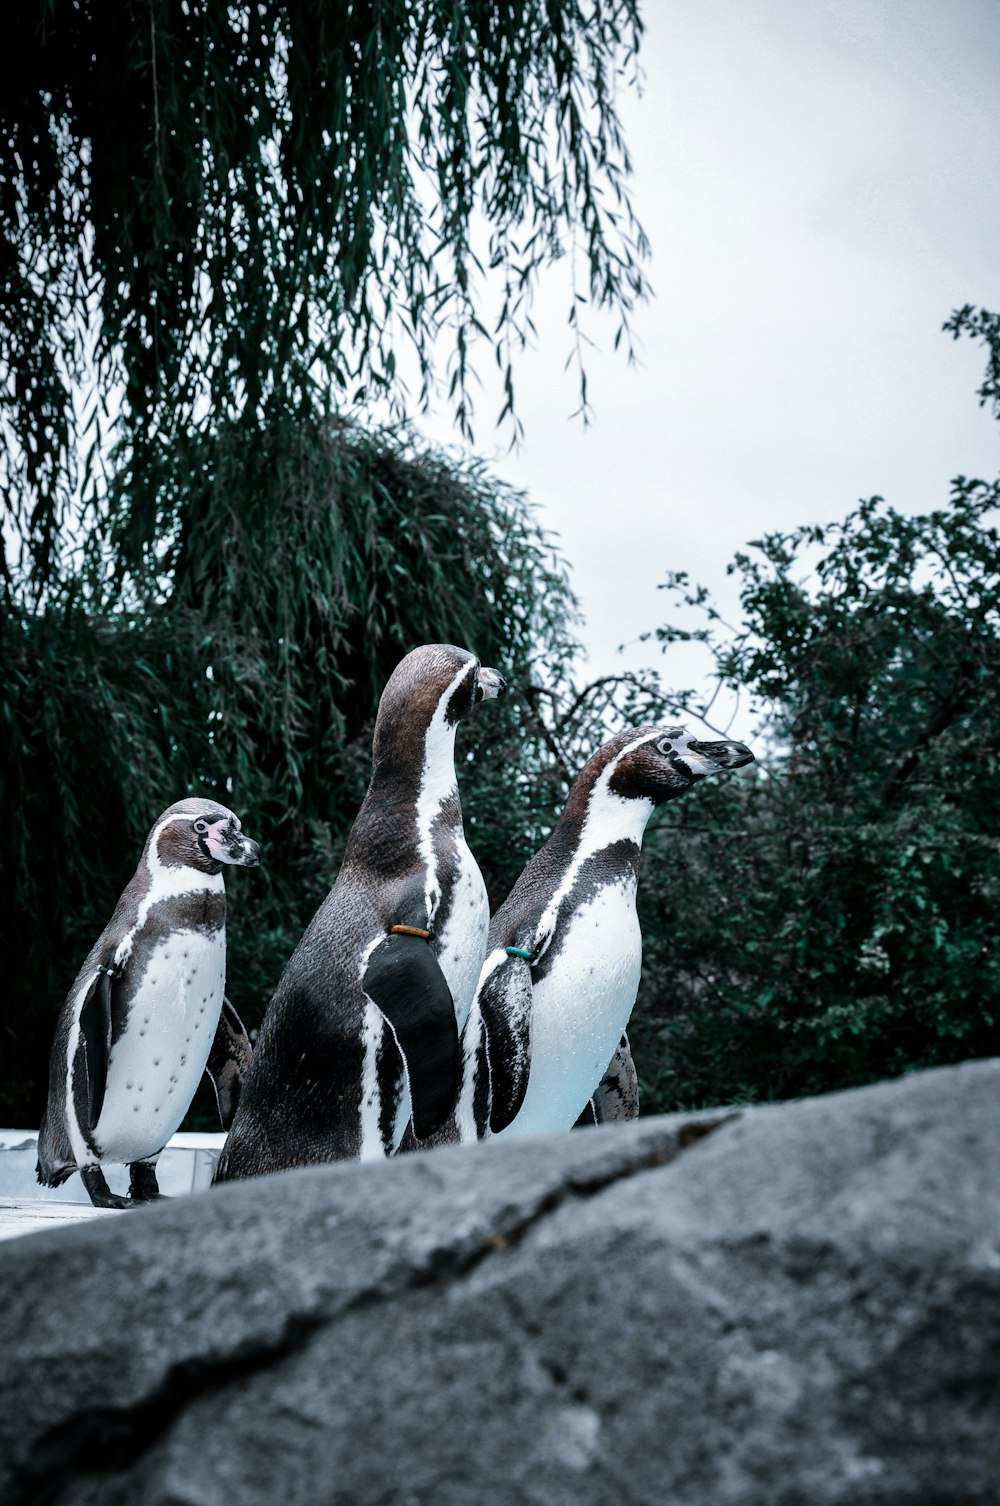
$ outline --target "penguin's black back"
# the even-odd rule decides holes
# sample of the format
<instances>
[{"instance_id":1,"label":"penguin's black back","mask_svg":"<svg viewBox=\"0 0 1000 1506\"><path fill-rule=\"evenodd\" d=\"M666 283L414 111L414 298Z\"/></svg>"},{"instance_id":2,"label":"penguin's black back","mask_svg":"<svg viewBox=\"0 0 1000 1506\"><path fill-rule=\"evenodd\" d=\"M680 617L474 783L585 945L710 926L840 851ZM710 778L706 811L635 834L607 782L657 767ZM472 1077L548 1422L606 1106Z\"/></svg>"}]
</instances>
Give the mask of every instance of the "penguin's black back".
<instances>
[{"instance_id":1,"label":"penguin's black back","mask_svg":"<svg viewBox=\"0 0 1000 1506\"><path fill-rule=\"evenodd\" d=\"M218 1181L314 1162L358 1157L360 1151L367 998L363 985L368 957L395 925L427 928L427 873L420 852L418 808L428 751L428 730L448 688L461 673L478 674L475 656L446 645L429 645L402 660L384 690L374 731L372 780L349 836L340 873L290 958L268 1007L230 1135L216 1173ZM390 1028L382 1029L375 1062L379 1093L379 1129L383 1145L392 1143L395 1114L404 1076L404 1061ZM439 890L448 888L447 858L455 849L453 826L461 833L461 808L457 797L442 801L431 834ZM472 702L472 681L452 695ZM451 899L443 894L442 915Z\"/></svg>"}]
</instances>

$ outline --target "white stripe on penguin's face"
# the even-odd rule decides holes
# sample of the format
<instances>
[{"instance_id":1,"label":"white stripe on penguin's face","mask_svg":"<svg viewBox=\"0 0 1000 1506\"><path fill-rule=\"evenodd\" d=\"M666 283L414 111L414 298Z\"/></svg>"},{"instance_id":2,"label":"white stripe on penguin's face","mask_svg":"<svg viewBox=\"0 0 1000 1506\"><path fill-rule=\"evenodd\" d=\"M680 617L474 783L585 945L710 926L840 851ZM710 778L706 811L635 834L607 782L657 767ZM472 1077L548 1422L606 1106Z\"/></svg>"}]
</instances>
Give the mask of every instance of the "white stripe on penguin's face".
<instances>
[{"instance_id":1,"label":"white stripe on penguin's face","mask_svg":"<svg viewBox=\"0 0 1000 1506\"><path fill-rule=\"evenodd\" d=\"M143 925L152 906L168 898L178 897L191 892L204 890L224 892L224 881L221 873L213 874L185 865L177 866L164 864L159 856L158 849L159 837L167 827L181 820L193 826L194 817L189 816L173 816L162 822L156 827L149 845L147 867L150 877L150 887L140 904L137 920L137 930Z\"/></svg>"},{"instance_id":2,"label":"white stripe on penguin's face","mask_svg":"<svg viewBox=\"0 0 1000 1506\"><path fill-rule=\"evenodd\" d=\"M433 841L433 824L444 802L458 790L454 762L454 748L457 723L448 721L446 712L452 697L475 661L470 656L453 678L440 698L425 735L423 767L416 807L417 848L425 870L425 893L428 929L432 927L441 899Z\"/></svg>"},{"instance_id":3,"label":"white stripe on penguin's face","mask_svg":"<svg viewBox=\"0 0 1000 1506\"><path fill-rule=\"evenodd\" d=\"M641 848L645 828L654 809L654 802L647 798L629 798L616 794L608 786L622 759L639 746L653 741L660 735L658 731L638 736L629 742L604 768L591 791L577 849L564 877L545 909L536 932L536 961L550 944L562 901L572 888L580 869L590 856L617 841L629 838Z\"/></svg>"},{"instance_id":4,"label":"white stripe on penguin's face","mask_svg":"<svg viewBox=\"0 0 1000 1506\"><path fill-rule=\"evenodd\" d=\"M164 864L158 854L159 838L166 829L177 822L187 822L190 826L196 818L189 815L173 815L158 823L149 840L145 865L149 880L149 887L139 904L134 924L123 936L114 954L113 965L116 970L122 969L129 960L136 937L140 934L153 907L163 901L196 892L226 892L222 873L210 874L186 865L177 866Z\"/></svg>"},{"instance_id":5,"label":"white stripe on penguin's face","mask_svg":"<svg viewBox=\"0 0 1000 1506\"><path fill-rule=\"evenodd\" d=\"M222 886L222 874L213 875L185 864L165 864L159 856L159 843L161 835L171 826L184 823L192 830L199 817L180 814L167 817L155 827L149 843L147 867L151 880L151 894L155 891L159 897L168 897L176 893L185 893L187 889L204 887L207 882L210 887L217 888Z\"/></svg>"}]
</instances>

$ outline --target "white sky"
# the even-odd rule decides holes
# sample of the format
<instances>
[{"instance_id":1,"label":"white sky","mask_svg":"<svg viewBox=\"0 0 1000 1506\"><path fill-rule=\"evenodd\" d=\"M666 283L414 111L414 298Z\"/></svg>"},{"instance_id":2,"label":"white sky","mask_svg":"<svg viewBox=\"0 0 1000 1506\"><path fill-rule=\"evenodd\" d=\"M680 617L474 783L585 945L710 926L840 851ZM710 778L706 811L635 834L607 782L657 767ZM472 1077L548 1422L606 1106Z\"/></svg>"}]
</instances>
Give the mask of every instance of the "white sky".
<instances>
[{"instance_id":1,"label":"white sky","mask_svg":"<svg viewBox=\"0 0 1000 1506\"><path fill-rule=\"evenodd\" d=\"M482 401L477 446L496 472L529 492L545 525L559 535L586 616L587 676L657 661L655 647L616 648L663 621L668 603L657 587L668 569L686 569L733 609L734 593L724 568L734 551L760 532L844 516L858 497L879 493L906 512L942 505L954 474L995 476L1000 459L1000 428L974 397L986 360L978 345L941 334L943 320L961 303L1000 305L1000 2L985 0L645 0L644 95L627 99L623 113L635 164L634 201L654 248L649 274L657 295L635 317L644 357L637 371L611 352L613 327L597 326L603 346L587 363L595 422L586 432L570 416L578 403L573 377L562 370L568 350L563 286L543 287L537 310L539 349L522 357L516 378L526 441L515 456L495 442L485 421L501 404ZM668 683L691 679L691 658L674 649L663 665ZM456 442L445 418L419 425L438 442Z\"/></svg>"}]
</instances>

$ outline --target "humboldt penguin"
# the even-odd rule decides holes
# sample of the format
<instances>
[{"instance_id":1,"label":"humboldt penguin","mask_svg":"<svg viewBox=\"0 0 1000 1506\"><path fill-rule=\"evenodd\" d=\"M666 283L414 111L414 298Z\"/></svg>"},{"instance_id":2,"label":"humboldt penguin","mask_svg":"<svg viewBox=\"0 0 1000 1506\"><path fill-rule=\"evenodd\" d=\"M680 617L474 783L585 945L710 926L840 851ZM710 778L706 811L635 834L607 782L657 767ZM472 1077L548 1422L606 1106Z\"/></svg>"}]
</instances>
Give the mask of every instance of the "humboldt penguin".
<instances>
[{"instance_id":1,"label":"humboldt penguin","mask_svg":"<svg viewBox=\"0 0 1000 1506\"><path fill-rule=\"evenodd\" d=\"M642 837L655 807L684 793L707 776L753 762L753 754L741 743L696 741L683 729L646 726L618 734L590 759L572 789L564 813L548 841L529 863L491 922L487 952L463 1041L463 1080L455 1119L463 1142L494 1135L519 1136L572 1128L614 1060L637 994L641 965L641 934L635 906Z\"/></svg>"},{"instance_id":2,"label":"humboldt penguin","mask_svg":"<svg viewBox=\"0 0 1000 1506\"><path fill-rule=\"evenodd\" d=\"M463 648L433 643L414 650L397 665L381 696L375 725L371 782L350 834L338 878L299 942L268 1005L236 1115L214 1179L223 1181L320 1161L381 1158L395 1151L407 1130L422 1140L440 1128L454 1107L459 1072L458 1039L470 1007L486 946L490 911L483 879L465 840L454 759L456 727L478 702L504 694L505 680Z\"/></svg>"},{"instance_id":3,"label":"humboldt penguin","mask_svg":"<svg viewBox=\"0 0 1000 1506\"><path fill-rule=\"evenodd\" d=\"M118 900L113 916L90 952L59 1015L51 1057L48 1101L39 1132L37 1178L42 1185L59 1186L77 1169L95 1207L124 1207L158 1197L155 1160L183 1118L206 1068L214 1081L224 1127L231 1119L251 1048L237 1013L224 997L226 902L222 866L257 866L260 847L242 833L239 818L215 800L190 798L168 807L150 830L136 873ZM130 1165L129 1197L111 1193L101 1165L120 1162Z\"/></svg>"}]
</instances>

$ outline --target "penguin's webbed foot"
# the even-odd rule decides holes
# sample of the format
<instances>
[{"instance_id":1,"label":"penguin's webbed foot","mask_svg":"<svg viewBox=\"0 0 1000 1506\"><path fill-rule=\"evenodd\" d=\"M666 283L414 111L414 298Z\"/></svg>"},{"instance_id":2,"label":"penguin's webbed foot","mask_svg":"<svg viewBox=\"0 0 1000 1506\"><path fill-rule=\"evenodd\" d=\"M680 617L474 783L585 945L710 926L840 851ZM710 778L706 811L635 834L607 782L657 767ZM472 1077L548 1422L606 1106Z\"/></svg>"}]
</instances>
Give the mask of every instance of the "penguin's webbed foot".
<instances>
[{"instance_id":1,"label":"penguin's webbed foot","mask_svg":"<svg viewBox=\"0 0 1000 1506\"><path fill-rule=\"evenodd\" d=\"M132 1206L129 1198L111 1192L103 1172L99 1166L81 1168L81 1178L93 1205L99 1208L123 1209Z\"/></svg>"},{"instance_id":2,"label":"penguin's webbed foot","mask_svg":"<svg viewBox=\"0 0 1000 1506\"><path fill-rule=\"evenodd\" d=\"M132 1204L161 1200L166 1196L159 1191L154 1163L147 1162L130 1163L130 1181L129 1196Z\"/></svg>"}]
</instances>

